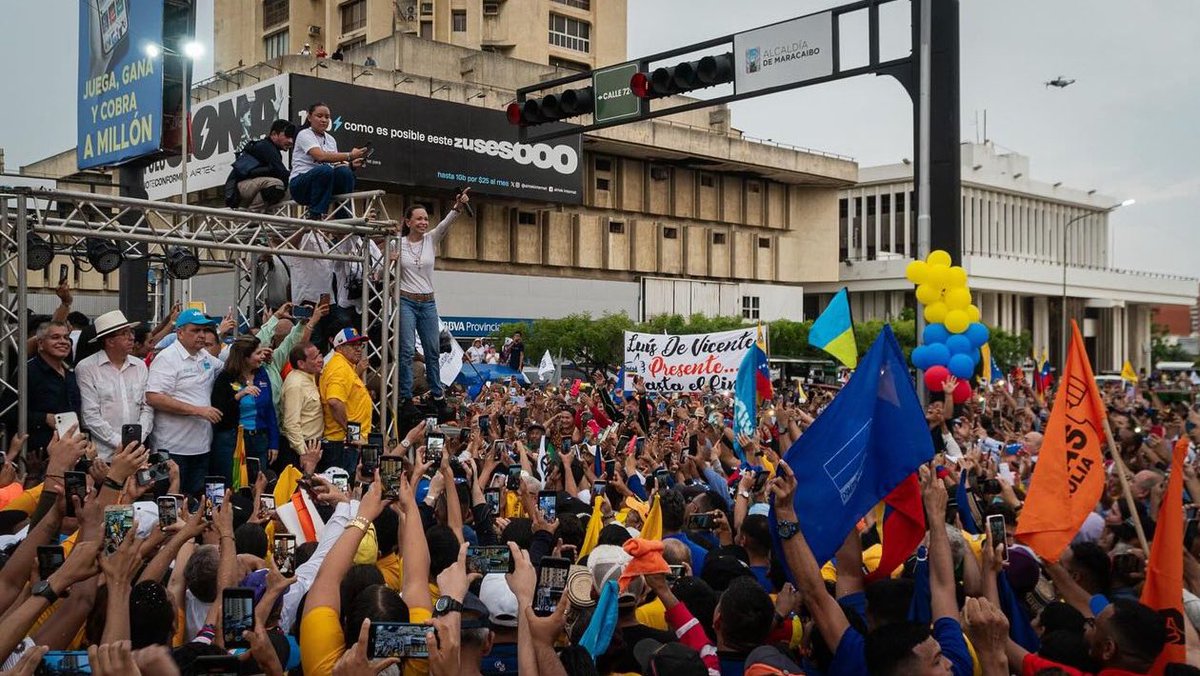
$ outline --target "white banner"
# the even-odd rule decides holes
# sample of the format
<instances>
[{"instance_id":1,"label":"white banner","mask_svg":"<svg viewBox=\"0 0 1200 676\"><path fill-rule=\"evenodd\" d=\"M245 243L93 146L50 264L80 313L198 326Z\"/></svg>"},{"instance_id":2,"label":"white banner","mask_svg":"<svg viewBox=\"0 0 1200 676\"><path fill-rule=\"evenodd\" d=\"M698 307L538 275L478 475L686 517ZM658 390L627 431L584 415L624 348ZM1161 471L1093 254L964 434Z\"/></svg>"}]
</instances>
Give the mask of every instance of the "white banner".
<instances>
[{"instance_id":1,"label":"white banner","mask_svg":"<svg viewBox=\"0 0 1200 676\"><path fill-rule=\"evenodd\" d=\"M747 351L756 341L756 327L708 334L674 335L625 332L625 375L637 374L644 379L647 390L662 392L697 392L708 388L713 391L733 390L738 368Z\"/></svg>"},{"instance_id":2,"label":"white banner","mask_svg":"<svg viewBox=\"0 0 1200 676\"><path fill-rule=\"evenodd\" d=\"M830 12L824 12L740 33L734 36L735 93L742 94L831 75L833 71L832 46L832 16Z\"/></svg>"},{"instance_id":3,"label":"white banner","mask_svg":"<svg viewBox=\"0 0 1200 676\"><path fill-rule=\"evenodd\" d=\"M224 186L237 152L246 142L266 137L272 124L277 119L289 120L289 75L280 75L235 91L193 104L190 113L192 122L189 137L192 152L188 160L188 192ZM143 173L149 199L157 200L180 195L180 157L173 157L151 164ZM285 166L290 164L285 152L283 159Z\"/></svg>"}]
</instances>

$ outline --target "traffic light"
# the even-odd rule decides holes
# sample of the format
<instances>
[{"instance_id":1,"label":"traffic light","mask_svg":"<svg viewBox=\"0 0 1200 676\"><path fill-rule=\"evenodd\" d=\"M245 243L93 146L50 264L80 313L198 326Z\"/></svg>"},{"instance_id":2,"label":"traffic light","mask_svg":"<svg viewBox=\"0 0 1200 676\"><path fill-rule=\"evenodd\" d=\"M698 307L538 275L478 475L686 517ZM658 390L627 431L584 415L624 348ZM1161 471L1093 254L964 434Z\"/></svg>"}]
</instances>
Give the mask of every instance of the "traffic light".
<instances>
[{"instance_id":1,"label":"traffic light","mask_svg":"<svg viewBox=\"0 0 1200 676\"><path fill-rule=\"evenodd\" d=\"M589 87L566 90L558 94L551 94L539 99L529 99L523 102L516 102L509 104L506 110L507 119L512 125L531 126L561 120L594 112L593 88Z\"/></svg>"},{"instance_id":2,"label":"traffic light","mask_svg":"<svg viewBox=\"0 0 1200 676\"><path fill-rule=\"evenodd\" d=\"M639 72L633 75L630 84L632 91L636 96L649 99L684 93L691 91L729 82L734 80L733 53L729 52L718 56L706 56L698 60L685 62L671 67L658 68L649 73Z\"/></svg>"}]
</instances>

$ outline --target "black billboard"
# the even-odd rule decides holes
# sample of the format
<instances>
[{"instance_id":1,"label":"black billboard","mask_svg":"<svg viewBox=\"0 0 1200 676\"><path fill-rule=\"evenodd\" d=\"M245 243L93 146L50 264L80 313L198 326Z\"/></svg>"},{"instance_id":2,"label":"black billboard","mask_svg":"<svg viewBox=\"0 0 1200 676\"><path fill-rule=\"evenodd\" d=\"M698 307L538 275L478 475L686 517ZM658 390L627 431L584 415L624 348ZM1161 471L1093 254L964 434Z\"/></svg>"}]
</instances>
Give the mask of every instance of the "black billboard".
<instances>
[{"instance_id":1,"label":"black billboard","mask_svg":"<svg viewBox=\"0 0 1200 676\"><path fill-rule=\"evenodd\" d=\"M303 76L293 75L290 88L292 120L301 125L310 105L320 101L329 106L333 120L331 130L341 151L371 143L375 150L357 174L360 181L450 189L468 185L475 193L532 200L576 204L582 203L581 143L579 134L565 136L549 142L528 144L518 141L516 128L509 124L503 111L494 111L479 107Z\"/></svg>"}]
</instances>

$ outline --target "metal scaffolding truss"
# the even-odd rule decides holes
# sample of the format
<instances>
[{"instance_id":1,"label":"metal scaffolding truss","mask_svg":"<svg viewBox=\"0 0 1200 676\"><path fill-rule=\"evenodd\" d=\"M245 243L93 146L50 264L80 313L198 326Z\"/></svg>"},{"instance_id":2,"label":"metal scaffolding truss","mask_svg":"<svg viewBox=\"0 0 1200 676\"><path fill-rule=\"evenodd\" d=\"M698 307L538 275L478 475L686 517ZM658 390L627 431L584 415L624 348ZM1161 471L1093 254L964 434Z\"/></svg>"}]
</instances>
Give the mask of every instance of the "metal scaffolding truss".
<instances>
[{"instance_id":1,"label":"metal scaffolding truss","mask_svg":"<svg viewBox=\"0 0 1200 676\"><path fill-rule=\"evenodd\" d=\"M395 221L388 219L383 203L384 191L369 191L336 196L331 213L350 213L350 218L322 221L304 220L291 216L299 207L287 202L267 213L213 208L72 191L0 187L0 268L6 276L0 290L0 392L7 403L0 410L0 417L17 408L20 432L26 432L28 380L24 365L29 357L25 337L29 335L28 292L26 263L30 237L48 240L57 252L84 258L87 239L114 241L127 259L146 258L162 262L173 248L184 247L196 255L202 266L234 270L238 308L251 318L264 306L265 277L263 263L272 256L311 258L362 265L371 280L363 285L361 332L379 337L370 342L365 356L371 360L367 380L380 379L374 406L380 429L392 434L398 408L399 300L398 231ZM301 249L304 234L318 232L328 244L320 252ZM373 256L367 243L374 240L384 256Z\"/></svg>"}]
</instances>

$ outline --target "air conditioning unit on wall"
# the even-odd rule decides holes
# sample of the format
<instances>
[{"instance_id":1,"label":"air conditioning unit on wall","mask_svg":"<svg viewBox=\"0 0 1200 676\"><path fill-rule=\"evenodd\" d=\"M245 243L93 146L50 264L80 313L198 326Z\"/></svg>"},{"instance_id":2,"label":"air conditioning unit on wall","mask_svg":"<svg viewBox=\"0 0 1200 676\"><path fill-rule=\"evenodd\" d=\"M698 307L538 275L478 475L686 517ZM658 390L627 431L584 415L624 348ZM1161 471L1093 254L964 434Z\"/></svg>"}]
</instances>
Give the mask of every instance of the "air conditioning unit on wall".
<instances>
[{"instance_id":1,"label":"air conditioning unit on wall","mask_svg":"<svg viewBox=\"0 0 1200 676\"><path fill-rule=\"evenodd\" d=\"M317 25L308 25L307 31L309 36L318 37L321 33L321 27Z\"/></svg>"}]
</instances>

